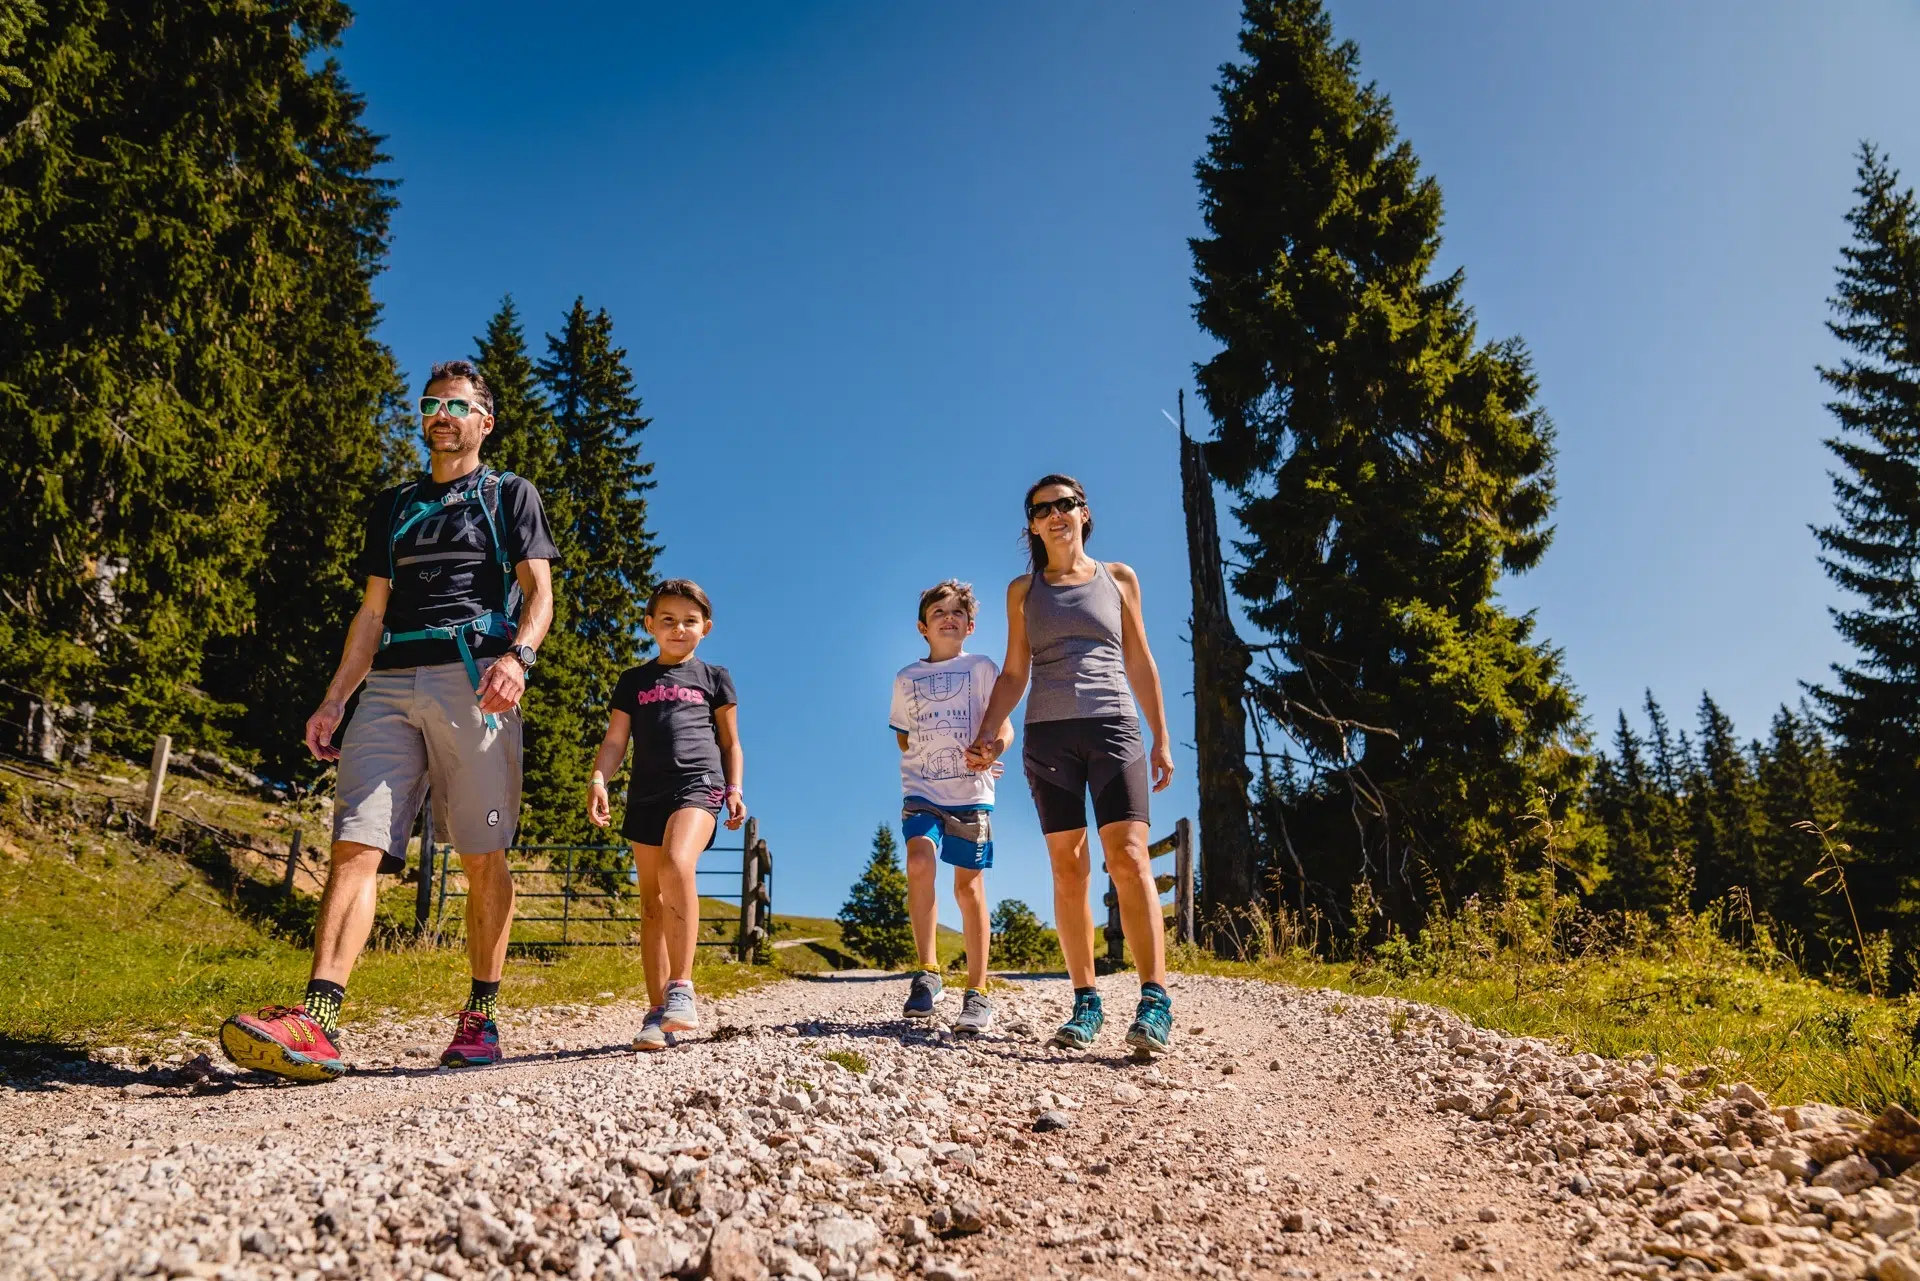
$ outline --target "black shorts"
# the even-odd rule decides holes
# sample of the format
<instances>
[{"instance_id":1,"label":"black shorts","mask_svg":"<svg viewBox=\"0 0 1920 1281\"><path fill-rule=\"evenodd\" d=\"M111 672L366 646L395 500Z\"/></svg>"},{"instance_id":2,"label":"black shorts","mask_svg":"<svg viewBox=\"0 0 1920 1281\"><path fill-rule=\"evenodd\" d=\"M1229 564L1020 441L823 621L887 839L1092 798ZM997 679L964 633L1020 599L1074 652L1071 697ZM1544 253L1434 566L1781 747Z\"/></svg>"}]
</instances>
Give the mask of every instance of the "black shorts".
<instances>
[{"instance_id":1,"label":"black shorts","mask_svg":"<svg viewBox=\"0 0 1920 1281\"><path fill-rule=\"evenodd\" d=\"M1092 791L1095 826L1124 821L1149 822L1150 777L1147 756L1137 719L1127 717L1097 717L1027 723L1024 733L1024 764L1043 834L1087 828L1086 793Z\"/></svg>"},{"instance_id":2,"label":"black shorts","mask_svg":"<svg viewBox=\"0 0 1920 1281\"><path fill-rule=\"evenodd\" d=\"M725 787L711 782L712 775L701 775L669 791L645 797L629 795L622 826L622 834L628 841L655 847L662 845L668 820L675 811L691 808L704 810L718 817L725 808ZM706 848L711 848L715 837L710 836Z\"/></svg>"}]
</instances>

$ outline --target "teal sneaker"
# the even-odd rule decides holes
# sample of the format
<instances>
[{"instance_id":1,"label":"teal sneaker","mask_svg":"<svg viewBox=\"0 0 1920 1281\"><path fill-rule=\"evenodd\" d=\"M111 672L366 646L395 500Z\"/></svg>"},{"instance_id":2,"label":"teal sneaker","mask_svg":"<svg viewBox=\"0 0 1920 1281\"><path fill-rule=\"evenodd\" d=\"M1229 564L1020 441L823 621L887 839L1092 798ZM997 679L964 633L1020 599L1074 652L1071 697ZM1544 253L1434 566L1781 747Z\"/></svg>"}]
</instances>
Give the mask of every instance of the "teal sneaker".
<instances>
[{"instance_id":1,"label":"teal sneaker","mask_svg":"<svg viewBox=\"0 0 1920 1281\"><path fill-rule=\"evenodd\" d=\"M1148 984L1143 986L1135 1018L1125 1038L1128 1045L1145 1054L1159 1054L1169 1051L1172 1027L1171 1000L1165 990L1157 985Z\"/></svg>"},{"instance_id":2,"label":"teal sneaker","mask_svg":"<svg viewBox=\"0 0 1920 1281\"><path fill-rule=\"evenodd\" d=\"M1058 1028L1051 1039L1051 1044L1062 1049L1085 1050L1091 1046L1105 1024L1101 1000L1097 993L1076 994L1073 1012L1069 1019Z\"/></svg>"}]
</instances>

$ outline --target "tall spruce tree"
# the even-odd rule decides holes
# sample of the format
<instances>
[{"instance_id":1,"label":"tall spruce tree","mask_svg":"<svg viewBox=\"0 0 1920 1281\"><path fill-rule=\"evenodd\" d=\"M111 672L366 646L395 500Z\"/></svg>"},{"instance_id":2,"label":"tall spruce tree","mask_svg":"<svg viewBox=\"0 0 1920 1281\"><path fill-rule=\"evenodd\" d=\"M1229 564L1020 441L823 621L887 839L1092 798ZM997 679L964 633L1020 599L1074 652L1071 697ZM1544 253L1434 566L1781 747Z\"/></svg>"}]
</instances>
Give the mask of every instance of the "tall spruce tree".
<instances>
[{"instance_id":1,"label":"tall spruce tree","mask_svg":"<svg viewBox=\"0 0 1920 1281\"><path fill-rule=\"evenodd\" d=\"M0 533L11 552L0 567L0 678L57 702L93 701L102 707L99 735L134 747L154 728L191 728L204 742L221 712L220 699L248 703L279 687L252 671L300 649L315 605L296 585L337 583L337 551L312 509L352 510L390 458L385 410L393 387L391 359L373 340L369 280L384 253L390 199L371 171L381 158L336 67L321 56L337 43L350 11L335 0L215 0L188 8L147 0L111 5L69 1L10 8L0 22L0 54L12 69L0 110ZM283 734L275 710L264 709L241 729L264 740ZM245 671L221 639L249 636ZM347 456L338 470L324 463L334 449Z\"/></svg>"},{"instance_id":2,"label":"tall spruce tree","mask_svg":"<svg viewBox=\"0 0 1920 1281\"><path fill-rule=\"evenodd\" d=\"M622 670L640 660L650 645L641 624L661 548L649 528L646 494L654 487L651 463L642 460L640 435L647 426L623 349L614 345L612 320L605 310L591 312L577 298L557 335L548 335L548 355L535 367L555 431L555 478L541 490L552 493L562 557L554 569L558 636L543 649L540 678L551 691L533 711L551 712L554 718L542 731L542 787L551 804L529 804L530 831L551 840L591 838L580 801L616 679ZM570 711L552 706L564 697Z\"/></svg>"},{"instance_id":3,"label":"tall spruce tree","mask_svg":"<svg viewBox=\"0 0 1920 1281\"><path fill-rule=\"evenodd\" d=\"M1844 248L1829 329L1849 350L1840 364L1819 371L1834 397L1828 404L1840 431L1825 442L1842 466L1832 475L1837 521L1817 530L1825 572L1855 600L1850 608L1833 610L1836 627L1857 653L1853 662L1834 667L1834 683L1814 691L1849 790L1849 837L1858 857L1848 874L1864 928L1872 931L1912 921L1913 873L1920 864L1920 788L1915 787L1915 762L1920 759L1920 489L1920 207L1883 156L1871 145L1861 146L1855 204L1848 216L1854 240Z\"/></svg>"},{"instance_id":4,"label":"tall spruce tree","mask_svg":"<svg viewBox=\"0 0 1920 1281\"><path fill-rule=\"evenodd\" d=\"M496 427L486 446L489 465L524 476L540 491L546 516L560 548L559 562L553 567L556 584L554 621L523 699L524 751L523 840L540 842L588 839L590 833L580 818L592 744L605 729L604 709L592 706L591 659L575 625L578 606L563 584L571 550L577 497L560 462L566 445L528 350L517 309L509 296L490 320L484 335L476 340L476 359L494 395Z\"/></svg>"},{"instance_id":5,"label":"tall spruce tree","mask_svg":"<svg viewBox=\"0 0 1920 1281\"><path fill-rule=\"evenodd\" d=\"M1644 748L1622 711L1617 721L1612 756L1597 760L1589 796L1591 811L1605 834L1605 875L1593 899L1602 910L1641 913L1663 922L1684 897L1685 877L1676 843L1682 828L1676 799L1661 788Z\"/></svg>"},{"instance_id":6,"label":"tall spruce tree","mask_svg":"<svg viewBox=\"0 0 1920 1281\"><path fill-rule=\"evenodd\" d=\"M1193 240L1198 321L1223 347L1197 374L1201 393L1220 430L1211 460L1240 497L1235 512L1249 533L1235 585L1272 641L1256 702L1302 749L1312 776L1284 820L1333 914L1343 913L1347 886L1366 877L1405 924L1419 918L1429 884L1451 899L1495 885L1501 848L1519 836L1543 793L1571 839L1563 854L1583 866L1591 845L1570 807L1585 773L1578 700L1562 674L1560 653L1534 636L1532 616L1507 613L1493 598L1498 576L1537 565L1551 537L1552 433L1522 344L1478 340L1461 273L1436 278L1442 194L1397 134L1386 96L1359 81L1356 47L1336 40L1319 0L1247 0L1240 46L1245 60L1221 69L1219 114L1198 172L1209 236Z\"/></svg>"},{"instance_id":7,"label":"tall spruce tree","mask_svg":"<svg viewBox=\"0 0 1920 1281\"><path fill-rule=\"evenodd\" d=\"M1693 907L1698 910L1740 888L1758 904L1762 871L1759 858L1754 759L1739 742L1732 721L1710 696L1703 692L1698 711L1699 733L1687 800L1694 872Z\"/></svg>"},{"instance_id":8,"label":"tall spruce tree","mask_svg":"<svg viewBox=\"0 0 1920 1281\"><path fill-rule=\"evenodd\" d=\"M1775 943L1814 973L1825 970L1836 958L1836 942L1844 949L1852 933L1843 902L1810 891L1807 882L1818 866L1822 847L1816 836L1796 826L1807 821L1824 828L1843 820L1844 789L1834 757L1814 714L1782 706L1773 718L1767 740L1759 747L1756 774L1760 874L1757 898L1762 912L1783 928Z\"/></svg>"},{"instance_id":9,"label":"tall spruce tree","mask_svg":"<svg viewBox=\"0 0 1920 1281\"><path fill-rule=\"evenodd\" d=\"M907 882L891 827L883 822L876 829L868 864L839 913L843 941L848 949L881 968L892 969L915 957L915 946L908 909Z\"/></svg>"}]
</instances>

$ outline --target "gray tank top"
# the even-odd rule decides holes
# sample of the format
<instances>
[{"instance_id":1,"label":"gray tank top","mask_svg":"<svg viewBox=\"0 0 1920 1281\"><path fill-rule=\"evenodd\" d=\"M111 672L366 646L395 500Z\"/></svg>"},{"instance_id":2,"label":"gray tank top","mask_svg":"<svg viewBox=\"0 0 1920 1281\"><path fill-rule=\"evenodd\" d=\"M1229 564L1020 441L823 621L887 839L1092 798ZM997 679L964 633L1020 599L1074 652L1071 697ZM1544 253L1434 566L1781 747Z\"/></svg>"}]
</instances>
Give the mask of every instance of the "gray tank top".
<instances>
[{"instance_id":1,"label":"gray tank top","mask_svg":"<svg viewBox=\"0 0 1920 1281\"><path fill-rule=\"evenodd\" d=\"M1093 578L1073 587L1048 585L1043 573L1034 572L1025 604L1025 626L1032 657L1031 676L1025 719L1029 723L1097 717L1136 719L1135 705L1125 671L1121 639L1123 611L1122 593L1104 563L1099 563Z\"/></svg>"}]
</instances>

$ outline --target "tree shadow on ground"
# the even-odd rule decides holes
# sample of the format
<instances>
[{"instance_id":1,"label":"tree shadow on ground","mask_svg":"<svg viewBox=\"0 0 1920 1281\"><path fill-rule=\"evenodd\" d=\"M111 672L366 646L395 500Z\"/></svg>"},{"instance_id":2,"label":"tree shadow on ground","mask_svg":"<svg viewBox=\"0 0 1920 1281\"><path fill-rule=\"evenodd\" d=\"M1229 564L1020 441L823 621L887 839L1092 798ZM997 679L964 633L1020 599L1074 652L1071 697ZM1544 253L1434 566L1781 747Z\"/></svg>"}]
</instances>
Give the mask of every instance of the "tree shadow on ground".
<instances>
[{"instance_id":1,"label":"tree shadow on ground","mask_svg":"<svg viewBox=\"0 0 1920 1281\"><path fill-rule=\"evenodd\" d=\"M193 1090L217 1079L204 1066L151 1063L143 1065L112 1063L90 1059L85 1045L56 1037L0 1036L0 1089L20 1093L51 1092L77 1086L105 1088L149 1087L156 1091Z\"/></svg>"}]
</instances>

